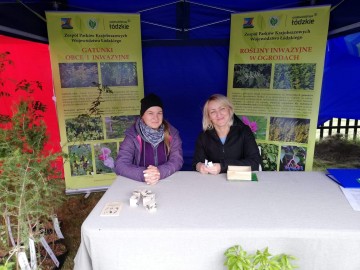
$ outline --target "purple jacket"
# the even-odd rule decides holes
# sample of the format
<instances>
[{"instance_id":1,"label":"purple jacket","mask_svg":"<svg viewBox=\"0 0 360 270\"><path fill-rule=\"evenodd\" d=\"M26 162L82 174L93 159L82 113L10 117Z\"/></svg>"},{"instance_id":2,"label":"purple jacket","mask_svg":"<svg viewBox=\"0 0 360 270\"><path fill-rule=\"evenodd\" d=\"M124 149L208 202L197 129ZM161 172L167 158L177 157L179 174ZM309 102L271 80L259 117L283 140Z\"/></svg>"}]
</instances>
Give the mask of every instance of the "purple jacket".
<instances>
[{"instance_id":1,"label":"purple jacket","mask_svg":"<svg viewBox=\"0 0 360 270\"><path fill-rule=\"evenodd\" d=\"M134 123L125 133L125 137L123 141L120 145L119 151L117 156L114 169L116 174L135 180L140 181L144 181L143 171L147 168L138 165L140 164L141 152L145 149L141 149L141 143L143 139L141 137L138 133ZM163 179L171 175L182 168L183 163L182 142L177 129L170 125L170 153L167 158L167 162L161 165L157 166L160 172L160 179Z\"/></svg>"}]
</instances>

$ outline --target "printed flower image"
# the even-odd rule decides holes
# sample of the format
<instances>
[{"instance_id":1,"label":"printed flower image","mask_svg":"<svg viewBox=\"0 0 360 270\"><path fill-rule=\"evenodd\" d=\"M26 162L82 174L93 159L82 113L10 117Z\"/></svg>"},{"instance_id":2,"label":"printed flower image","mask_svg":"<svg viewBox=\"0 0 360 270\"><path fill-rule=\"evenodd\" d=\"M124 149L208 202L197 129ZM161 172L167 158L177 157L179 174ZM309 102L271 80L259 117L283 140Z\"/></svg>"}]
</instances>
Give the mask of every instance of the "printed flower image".
<instances>
[{"instance_id":1,"label":"printed flower image","mask_svg":"<svg viewBox=\"0 0 360 270\"><path fill-rule=\"evenodd\" d=\"M69 156L71 171L71 176L89 175L93 174L92 155L91 146L88 144L83 144L81 145L74 145L69 147Z\"/></svg>"},{"instance_id":2,"label":"printed flower image","mask_svg":"<svg viewBox=\"0 0 360 270\"><path fill-rule=\"evenodd\" d=\"M111 154L111 150L109 148L103 147L100 150L101 154L97 156L99 157L98 158L103 161L104 161L109 158L110 154Z\"/></svg>"},{"instance_id":3,"label":"printed flower image","mask_svg":"<svg viewBox=\"0 0 360 270\"><path fill-rule=\"evenodd\" d=\"M305 147L291 146L282 146L281 149L280 166L279 171L305 171L305 167L306 157L307 151Z\"/></svg>"},{"instance_id":4,"label":"printed flower image","mask_svg":"<svg viewBox=\"0 0 360 270\"><path fill-rule=\"evenodd\" d=\"M100 174L111 173L113 172L114 164L115 158L116 160L117 150L117 145L114 141L113 143L106 143L96 144L94 145L95 157L96 174Z\"/></svg>"},{"instance_id":5,"label":"printed flower image","mask_svg":"<svg viewBox=\"0 0 360 270\"><path fill-rule=\"evenodd\" d=\"M244 116L244 115L240 117L240 118L244 124L249 126L251 130L254 134L255 138L261 140L265 140L266 136L267 118L263 116Z\"/></svg>"},{"instance_id":6,"label":"printed flower image","mask_svg":"<svg viewBox=\"0 0 360 270\"><path fill-rule=\"evenodd\" d=\"M245 115L244 117L243 115L242 120L246 126L247 125L248 125L253 133L256 133L257 129L258 129L257 124L254 120L254 122L251 122Z\"/></svg>"}]
</instances>

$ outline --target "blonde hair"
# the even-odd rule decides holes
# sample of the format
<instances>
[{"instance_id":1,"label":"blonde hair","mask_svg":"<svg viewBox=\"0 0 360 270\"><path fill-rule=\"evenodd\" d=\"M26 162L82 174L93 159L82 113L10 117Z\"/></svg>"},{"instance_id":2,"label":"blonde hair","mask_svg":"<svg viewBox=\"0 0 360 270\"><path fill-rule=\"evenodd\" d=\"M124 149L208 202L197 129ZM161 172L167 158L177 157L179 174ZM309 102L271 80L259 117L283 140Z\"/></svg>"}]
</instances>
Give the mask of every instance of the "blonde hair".
<instances>
[{"instance_id":1,"label":"blonde hair","mask_svg":"<svg viewBox=\"0 0 360 270\"><path fill-rule=\"evenodd\" d=\"M164 143L165 145L166 155L169 156L171 149L171 140L170 129L170 125L168 121L167 121L163 118L162 124L164 125ZM135 122L136 124L136 119Z\"/></svg>"},{"instance_id":2,"label":"blonde hair","mask_svg":"<svg viewBox=\"0 0 360 270\"><path fill-rule=\"evenodd\" d=\"M164 128L164 142L166 149L166 154L169 155L170 153L170 128L169 123L165 120L163 120Z\"/></svg>"},{"instance_id":3,"label":"blonde hair","mask_svg":"<svg viewBox=\"0 0 360 270\"><path fill-rule=\"evenodd\" d=\"M229 123L230 127L233 123L234 115L234 110L233 106L229 100L228 99L228 98L220 94L213 94L213 95L209 97L204 105L203 110L203 116L202 123L203 131L205 131L209 129L213 129L214 127L210 119L208 108L211 101L215 101L220 102L221 105L227 107L230 111L230 121Z\"/></svg>"}]
</instances>

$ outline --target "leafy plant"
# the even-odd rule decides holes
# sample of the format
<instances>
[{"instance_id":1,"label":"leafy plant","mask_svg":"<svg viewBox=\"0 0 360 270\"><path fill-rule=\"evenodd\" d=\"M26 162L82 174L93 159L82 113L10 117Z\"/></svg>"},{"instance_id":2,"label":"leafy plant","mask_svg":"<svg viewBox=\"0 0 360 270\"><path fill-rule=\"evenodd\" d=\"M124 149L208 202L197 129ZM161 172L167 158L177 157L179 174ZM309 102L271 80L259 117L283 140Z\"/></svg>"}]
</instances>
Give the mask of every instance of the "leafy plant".
<instances>
[{"instance_id":1,"label":"leafy plant","mask_svg":"<svg viewBox=\"0 0 360 270\"><path fill-rule=\"evenodd\" d=\"M257 250L255 254L250 254L246 251L239 245L235 245L227 249L224 254L226 256L226 260L224 264L228 267L229 270L290 270L298 268L292 264L292 261L296 259L296 258L290 255L285 254L273 255L269 253L268 246L263 251Z\"/></svg>"},{"instance_id":2,"label":"leafy plant","mask_svg":"<svg viewBox=\"0 0 360 270\"><path fill-rule=\"evenodd\" d=\"M20 100L12 103L12 112L8 115L1 115L0 130L0 191L1 195L0 206L1 217L0 222L0 231L5 233L1 235L0 249L6 256L0 259L1 268L12 269L12 261L16 261L16 269L19 269L17 257L20 251L29 251L29 238L33 239L37 243L46 234L42 227L54 215L54 210L60 202L59 198L62 191L59 187L61 172L53 165L63 154L59 152L55 153L44 148L48 141L47 128L43 120L44 113L46 113L46 106L38 100L34 100L32 94L36 91L42 91L42 84L38 81L22 80L15 84L14 92L23 91ZM1 77L0 82L1 91L0 99L6 99L12 97L12 92L5 90L5 79ZM9 53L0 54L0 59L7 59ZM0 69L0 76L5 69L3 65ZM2 63L11 63L11 61L2 61ZM1 104L9 103L7 99ZM36 264L41 265L41 260Z\"/></svg>"},{"instance_id":3,"label":"leafy plant","mask_svg":"<svg viewBox=\"0 0 360 270\"><path fill-rule=\"evenodd\" d=\"M7 262L9 263L6 263L3 265L0 264L0 270L12 270L15 265L15 263L11 262Z\"/></svg>"}]
</instances>

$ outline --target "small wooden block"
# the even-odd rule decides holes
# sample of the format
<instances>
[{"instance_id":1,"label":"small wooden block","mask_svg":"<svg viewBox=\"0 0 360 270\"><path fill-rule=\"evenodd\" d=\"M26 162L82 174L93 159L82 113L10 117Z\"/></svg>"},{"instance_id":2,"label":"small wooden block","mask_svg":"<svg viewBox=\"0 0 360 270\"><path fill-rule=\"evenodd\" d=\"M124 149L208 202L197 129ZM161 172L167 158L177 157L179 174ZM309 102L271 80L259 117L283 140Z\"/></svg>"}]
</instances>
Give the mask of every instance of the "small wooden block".
<instances>
[{"instance_id":1,"label":"small wooden block","mask_svg":"<svg viewBox=\"0 0 360 270\"><path fill-rule=\"evenodd\" d=\"M249 166L228 166L227 176L227 180L246 180L251 181L252 179L252 174L251 167Z\"/></svg>"}]
</instances>

